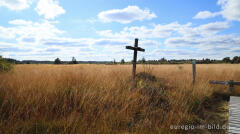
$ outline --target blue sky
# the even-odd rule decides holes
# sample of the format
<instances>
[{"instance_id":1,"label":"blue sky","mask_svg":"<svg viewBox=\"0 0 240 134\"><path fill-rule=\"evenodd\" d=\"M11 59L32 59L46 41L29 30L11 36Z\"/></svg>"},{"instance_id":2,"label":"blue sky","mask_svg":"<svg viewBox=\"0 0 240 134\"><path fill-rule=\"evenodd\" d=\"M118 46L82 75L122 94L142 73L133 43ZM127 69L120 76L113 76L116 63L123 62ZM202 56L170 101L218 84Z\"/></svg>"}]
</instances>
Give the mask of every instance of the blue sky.
<instances>
[{"instance_id":1,"label":"blue sky","mask_svg":"<svg viewBox=\"0 0 240 134\"><path fill-rule=\"evenodd\" d=\"M94 0L90 1L62 0L0 0L0 55L10 58L21 60L53 60L58 57L63 60L70 60L73 56L82 61L91 60L103 61L116 59L118 61L122 59L128 60L132 60L132 52L125 49L125 45L134 45L134 38L139 38L139 46L146 49L145 53L139 52L138 58L157 59L164 57L168 59L194 59L208 58L221 59L228 56L232 57L240 54L240 0L150 0Z\"/></svg>"}]
</instances>

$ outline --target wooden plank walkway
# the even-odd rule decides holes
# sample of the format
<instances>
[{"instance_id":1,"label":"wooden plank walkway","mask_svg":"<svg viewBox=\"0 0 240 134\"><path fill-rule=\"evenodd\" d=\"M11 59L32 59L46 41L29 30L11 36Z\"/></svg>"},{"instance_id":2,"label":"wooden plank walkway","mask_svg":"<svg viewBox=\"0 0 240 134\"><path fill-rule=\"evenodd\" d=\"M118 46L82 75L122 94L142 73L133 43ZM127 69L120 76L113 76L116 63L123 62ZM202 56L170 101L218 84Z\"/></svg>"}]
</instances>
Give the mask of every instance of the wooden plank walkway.
<instances>
[{"instance_id":1,"label":"wooden plank walkway","mask_svg":"<svg viewBox=\"0 0 240 134\"><path fill-rule=\"evenodd\" d=\"M229 134L240 134L240 97L232 96L230 96L229 111Z\"/></svg>"}]
</instances>

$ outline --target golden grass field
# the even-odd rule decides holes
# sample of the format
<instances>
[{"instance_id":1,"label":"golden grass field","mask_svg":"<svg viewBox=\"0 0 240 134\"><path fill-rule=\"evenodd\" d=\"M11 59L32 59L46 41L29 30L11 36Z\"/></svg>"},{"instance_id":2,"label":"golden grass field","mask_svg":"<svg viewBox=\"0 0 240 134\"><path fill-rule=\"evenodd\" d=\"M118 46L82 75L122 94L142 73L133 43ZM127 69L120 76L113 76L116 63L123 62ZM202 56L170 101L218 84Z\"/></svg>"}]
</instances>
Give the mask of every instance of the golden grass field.
<instances>
[{"instance_id":1,"label":"golden grass field","mask_svg":"<svg viewBox=\"0 0 240 134\"><path fill-rule=\"evenodd\" d=\"M137 80L137 88L131 88L131 65L108 65L81 64L77 65L15 65L14 70L10 72L0 74L0 134L64 134L109 134L120 133L124 134L131 133L143 134L154 133L160 133L164 134L173 133L222 133L226 130L218 130L198 129L192 130L170 129L172 125L183 125L190 124L195 125L213 123L222 125L227 124L228 112L228 98L230 94L227 87L223 85L209 85L208 80L231 80L240 81L240 64L219 64L197 65L197 73L196 84L192 86L192 69L190 64L178 65L137 65L137 73L146 72L153 76L142 75L138 75ZM239 95L240 87L235 87L234 95Z\"/></svg>"}]
</instances>

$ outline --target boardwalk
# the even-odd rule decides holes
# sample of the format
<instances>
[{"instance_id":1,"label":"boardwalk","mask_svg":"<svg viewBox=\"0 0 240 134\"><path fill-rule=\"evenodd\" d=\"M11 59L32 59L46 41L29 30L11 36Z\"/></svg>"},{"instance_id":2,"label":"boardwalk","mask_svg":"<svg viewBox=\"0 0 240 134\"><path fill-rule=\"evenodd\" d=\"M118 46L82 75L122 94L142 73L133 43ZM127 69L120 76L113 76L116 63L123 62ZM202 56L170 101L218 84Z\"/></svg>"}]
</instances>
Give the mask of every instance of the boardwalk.
<instances>
[{"instance_id":1,"label":"boardwalk","mask_svg":"<svg viewBox=\"0 0 240 134\"><path fill-rule=\"evenodd\" d=\"M240 97L231 96L230 98L229 113L229 134L240 134Z\"/></svg>"}]
</instances>

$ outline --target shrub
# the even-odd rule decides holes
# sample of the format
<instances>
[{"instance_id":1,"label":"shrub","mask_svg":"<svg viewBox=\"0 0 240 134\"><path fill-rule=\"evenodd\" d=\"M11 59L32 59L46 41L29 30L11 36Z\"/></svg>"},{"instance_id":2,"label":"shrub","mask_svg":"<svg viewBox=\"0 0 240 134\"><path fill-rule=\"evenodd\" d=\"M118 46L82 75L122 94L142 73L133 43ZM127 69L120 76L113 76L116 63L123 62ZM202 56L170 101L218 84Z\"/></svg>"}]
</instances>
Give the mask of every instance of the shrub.
<instances>
[{"instance_id":1,"label":"shrub","mask_svg":"<svg viewBox=\"0 0 240 134\"><path fill-rule=\"evenodd\" d=\"M13 64L8 62L3 58L2 57L1 55L0 58L0 72L7 72L11 70L12 70L13 66Z\"/></svg>"},{"instance_id":2,"label":"shrub","mask_svg":"<svg viewBox=\"0 0 240 134\"><path fill-rule=\"evenodd\" d=\"M58 58L56 58L54 62L54 64L62 64L61 60Z\"/></svg>"},{"instance_id":3,"label":"shrub","mask_svg":"<svg viewBox=\"0 0 240 134\"><path fill-rule=\"evenodd\" d=\"M78 64L78 63L75 57L72 57L72 61L68 63L71 64Z\"/></svg>"}]
</instances>

